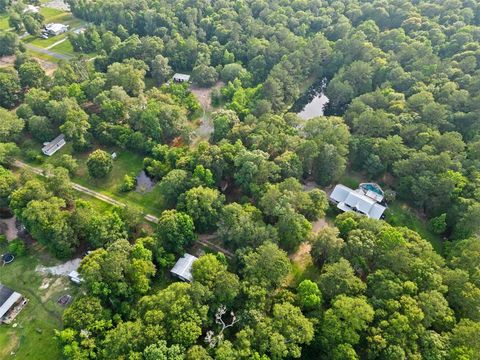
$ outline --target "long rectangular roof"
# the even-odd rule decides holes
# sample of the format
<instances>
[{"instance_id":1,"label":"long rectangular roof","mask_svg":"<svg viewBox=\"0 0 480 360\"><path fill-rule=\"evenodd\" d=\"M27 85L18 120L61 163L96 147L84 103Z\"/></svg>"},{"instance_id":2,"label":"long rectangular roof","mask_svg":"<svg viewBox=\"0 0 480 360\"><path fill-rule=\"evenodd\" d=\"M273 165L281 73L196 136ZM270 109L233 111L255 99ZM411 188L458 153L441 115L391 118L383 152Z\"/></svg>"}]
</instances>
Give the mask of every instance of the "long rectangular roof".
<instances>
[{"instance_id":1,"label":"long rectangular roof","mask_svg":"<svg viewBox=\"0 0 480 360\"><path fill-rule=\"evenodd\" d=\"M17 293L1 284L0 285L0 318L2 318L18 300L22 297L21 294Z\"/></svg>"},{"instance_id":2,"label":"long rectangular roof","mask_svg":"<svg viewBox=\"0 0 480 360\"><path fill-rule=\"evenodd\" d=\"M173 77L175 80L188 81L189 81L190 77L190 75L178 73L175 73Z\"/></svg>"},{"instance_id":3,"label":"long rectangular roof","mask_svg":"<svg viewBox=\"0 0 480 360\"><path fill-rule=\"evenodd\" d=\"M47 144L42 148L42 152L47 155L54 152L64 145L65 143L65 138L64 134L61 134Z\"/></svg>"}]
</instances>

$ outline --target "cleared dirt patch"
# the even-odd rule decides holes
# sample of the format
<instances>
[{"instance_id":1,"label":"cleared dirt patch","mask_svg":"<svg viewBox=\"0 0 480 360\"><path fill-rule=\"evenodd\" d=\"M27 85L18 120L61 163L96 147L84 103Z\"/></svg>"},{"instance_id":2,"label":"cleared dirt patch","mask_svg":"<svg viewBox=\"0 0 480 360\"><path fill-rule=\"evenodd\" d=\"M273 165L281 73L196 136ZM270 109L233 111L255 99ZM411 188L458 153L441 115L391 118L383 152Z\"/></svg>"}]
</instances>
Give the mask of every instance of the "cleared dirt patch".
<instances>
[{"instance_id":1,"label":"cleared dirt patch","mask_svg":"<svg viewBox=\"0 0 480 360\"><path fill-rule=\"evenodd\" d=\"M46 267L41 265L37 266L35 270L40 273L56 275L62 276L66 276L72 271L74 271L78 269L81 259L77 258L56 266Z\"/></svg>"},{"instance_id":2,"label":"cleared dirt patch","mask_svg":"<svg viewBox=\"0 0 480 360\"><path fill-rule=\"evenodd\" d=\"M12 56L6 56L0 57L0 67L6 67L13 66L15 60L15 56L11 55Z\"/></svg>"},{"instance_id":3,"label":"cleared dirt patch","mask_svg":"<svg viewBox=\"0 0 480 360\"><path fill-rule=\"evenodd\" d=\"M16 219L17 218L14 217L7 219L0 219L0 233L4 235L9 243L11 241L18 237L18 230L16 224Z\"/></svg>"},{"instance_id":4,"label":"cleared dirt patch","mask_svg":"<svg viewBox=\"0 0 480 360\"><path fill-rule=\"evenodd\" d=\"M46 292L41 298L42 302L44 302L51 298L53 294L63 290L64 286L64 283L65 279L59 277L49 286L47 291Z\"/></svg>"},{"instance_id":5,"label":"cleared dirt patch","mask_svg":"<svg viewBox=\"0 0 480 360\"><path fill-rule=\"evenodd\" d=\"M219 89L224 86L224 82L217 82L213 87L207 88L203 88L191 85L190 90L198 100L205 112L207 112L211 110L211 94L214 89Z\"/></svg>"}]
</instances>

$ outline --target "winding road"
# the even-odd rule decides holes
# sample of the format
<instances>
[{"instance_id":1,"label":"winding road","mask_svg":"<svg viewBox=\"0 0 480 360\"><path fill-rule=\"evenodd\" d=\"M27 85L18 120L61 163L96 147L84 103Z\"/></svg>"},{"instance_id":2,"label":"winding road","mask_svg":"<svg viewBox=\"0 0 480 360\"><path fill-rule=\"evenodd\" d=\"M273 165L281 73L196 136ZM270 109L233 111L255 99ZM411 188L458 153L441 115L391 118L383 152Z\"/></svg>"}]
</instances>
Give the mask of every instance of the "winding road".
<instances>
[{"instance_id":1,"label":"winding road","mask_svg":"<svg viewBox=\"0 0 480 360\"><path fill-rule=\"evenodd\" d=\"M126 204L116 200L108 196L90 189L77 183L71 182L73 189L93 197L104 202L120 207L126 207ZM205 246L215 250L221 252L228 258L233 258L234 254L228 250L221 247L212 241L217 238L215 234L200 234L198 237L197 242ZM43 169L34 167L18 160L15 160L13 164L15 167L28 170L40 176L45 177L49 176L44 173ZM158 223L159 218L155 216L150 214L146 214L144 218L149 222L154 223Z\"/></svg>"}]
</instances>

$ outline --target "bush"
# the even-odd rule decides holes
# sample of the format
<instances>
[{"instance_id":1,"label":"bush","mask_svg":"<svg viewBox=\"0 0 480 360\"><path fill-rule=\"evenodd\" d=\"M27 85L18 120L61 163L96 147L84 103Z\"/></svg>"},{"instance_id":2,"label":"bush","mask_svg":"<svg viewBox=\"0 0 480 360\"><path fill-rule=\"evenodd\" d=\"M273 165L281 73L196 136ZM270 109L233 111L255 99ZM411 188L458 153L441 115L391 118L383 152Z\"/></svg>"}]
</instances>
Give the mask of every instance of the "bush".
<instances>
[{"instance_id":1,"label":"bush","mask_svg":"<svg viewBox=\"0 0 480 360\"><path fill-rule=\"evenodd\" d=\"M111 172L113 165L113 161L111 155L106 152L102 150L96 150L90 154L87 161L87 165L88 171L90 176L94 178L100 178L104 177Z\"/></svg>"},{"instance_id":2,"label":"bush","mask_svg":"<svg viewBox=\"0 0 480 360\"><path fill-rule=\"evenodd\" d=\"M446 214L444 213L437 217L433 218L428 222L428 226L430 230L434 233L438 235L444 233L447 227L446 218Z\"/></svg>"},{"instance_id":3,"label":"bush","mask_svg":"<svg viewBox=\"0 0 480 360\"><path fill-rule=\"evenodd\" d=\"M8 244L8 252L12 253L14 256L18 257L22 256L26 254L26 248L25 244L22 240L18 239L15 239Z\"/></svg>"},{"instance_id":4,"label":"bush","mask_svg":"<svg viewBox=\"0 0 480 360\"><path fill-rule=\"evenodd\" d=\"M121 191L124 192L128 192L133 190L136 186L136 180L134 177L127 175L125 175L124 178L123 183L120 188Z\"/></svg>"},{"instance_id":5,"label":"bush","mask_svg":"<svg viewBox=\"0 0 480 360\"><path fill-rule=\"evenodd\" d=\"M39 163L43 163L44 161L44 159L42 155L38 153L39 152L33 149L27 149L29 150L25 150L24 153L25 157L30 161L33 161Z\"/></svg>"}]
</instances>

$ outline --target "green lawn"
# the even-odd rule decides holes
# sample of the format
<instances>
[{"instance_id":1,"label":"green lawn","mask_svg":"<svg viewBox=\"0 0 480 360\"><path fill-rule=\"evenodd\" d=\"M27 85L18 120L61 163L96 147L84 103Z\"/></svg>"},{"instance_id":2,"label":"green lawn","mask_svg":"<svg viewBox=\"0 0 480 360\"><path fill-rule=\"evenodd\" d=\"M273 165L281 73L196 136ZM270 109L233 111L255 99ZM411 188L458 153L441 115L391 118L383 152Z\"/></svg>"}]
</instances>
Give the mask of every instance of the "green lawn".
<instances>
[{"instance_id":1,"label":"green lawn","mask_svg":"<svg viewBox=\"0 0 480 360\"><path fill-rule=\"evenodd\" d=\"M66 33L51 37L44 39L40 37L33 36L31 35L24 38L23 41L32 45L43 48L46 48L59 41L65 38L67 35Z\"/></svg>"},{"instance_id":2,"label":"green lawn","mask_svg":"<svg viewBox=\"0 0 480 360\"><path fill-rule=\"evenodd\" d=\"M440 237L429 230L425 222L424 223L414 211L414 210L404 203L399 201L394 201L389 207L385 213L387 222L395 226L404 226L419 233L423 238L429 241L438 253L443 254L443 243Z\"/></svg>"},{"instance_id":3,"label":"green lawn","mask_svg":"<svg viewBox=\"0 0 480 360\"><path fill-rule=\"evenodd\" d=\"M9 325L0 325L0 359L9 359L50 360L61 359L61 351L54 337L54 329L61 329L61 316L64 309L56 302L61 295L68 293L75 297L78 291L77 287L72 287L67 279L63 277L48 276L35 271L36 266L40 264L50 266L54 264L52 259L48 257L40 246L29 249L29 254L18 258L11 264L2 267L0 271L0 282L25 296L30 301L15 320L16 327ZM40 289L40 285L49 283L48 288ZM0 253L5 249L0 248ZM15 352L14 356L10 355Z\"/></svg>"},{"instance_id":4,"label":"green lawn","mask_svg":"<svg viewBox=\"0 0 480 360\"><path fill-rule=\"evenodd\" d=\"M0 13L0 30L6 30L10 28L8 21L9 17L7 13Z\"/></svg>"},{"instance_id":5,"label":"green lawn","mask_svg":"<svg viewBox=\"0 0 480 360\"><path fill-rule=\"evenodd\" d=\"M73 56L75 55L75 52L71 43L70 40L67 39L67 40L51 48L50 50L56 53Z\"/></svg>"},{"instance_id":6,"label":"green lawn","mask_svg":"<svg viewBox=\"0 0 480 360\"><path fill-rule=\"evenodd\" d=\"M77 159L79 166L77 173L71 180L75 182L127 204L143 208L145 212L157 216L164 210L162 195L158 187L154 187L153 191L146 193L141 193L133 191L126 193L121 192L119 189L122 184L125 175L136 176L143 169L143 156L126 151L112 148L102 148L109 153L116 151L118 156L114 161L113 171L106 178L100 179L93 179L88 174L86 163L88 156L92 150L85 153L78 154L73 152L71 144L68 144L52 156L50 157L41 156L45 163L41 164L30 160L22 155L21 159L25 162L37 167L42 167L49 163L54 164L64 154L72 154ZM25 150L32 149L36 151L40 154L41 144L32 140L25 140L20 147Z\"/></svg>"},{"instance_id":7,"label":"green lawn","mask_svg":"<svg viewBox=\"0 0 480 360\"><path fill-rule=\"evenodd\" d=\"M76 157L79 163L79 168L76 175L72 180L91 189L102 193L122 202L142 207L148 213L154 215L159 215L164 210L162 196L158 187L154 187L153 191L146 193L141 193L133 191L126 193L121 192L119 189L123 182L123 178L127 174L131 176L136 176L143 169L143 156L138 155L127 151L117 151L118 156L114 161L113 171L106 178L100 179L94 179L89 176L86 165L88 154L82 154ZM111 153L115 149L104 149Z\"/></svg>"},{"instance_id":8,"label":"green lawn","mask_svg":"<svg viewBox=\"0 0 480 360\"><path fill-rule=\"evenodd\" d=\"M28 54L33 57L54 63L58 63L60 60L52 56L45 54L33 51L29 49L27 49L27 54Z\"/></svg>"},{"instance_id":9,"label":"green lawn","mask_svg":"<svg viewBox=\"0 0 480 360\"><path fill-rule=\"evenodd\" d=\"M45 7L41 7L40 10L40 14L44 16L45 20L45 22L51 22L51 19L55 18L61 15L66 14L64 11L52 8Z\"/></svg>"},{"instance_id":10,"label":"green lawn","mask_svg":"<svg viewBox=\"0 0 480 360\"><path fill-rule=\"evenodd\" d=\"M98 53L83 53L75 52L71 43L69 39L67 39L67 40L51 48L50 50L56 53L65 55L74 56L82 54L87 56L87 57L91 58L95 57Z\"/></svg>"}]
</instances>

